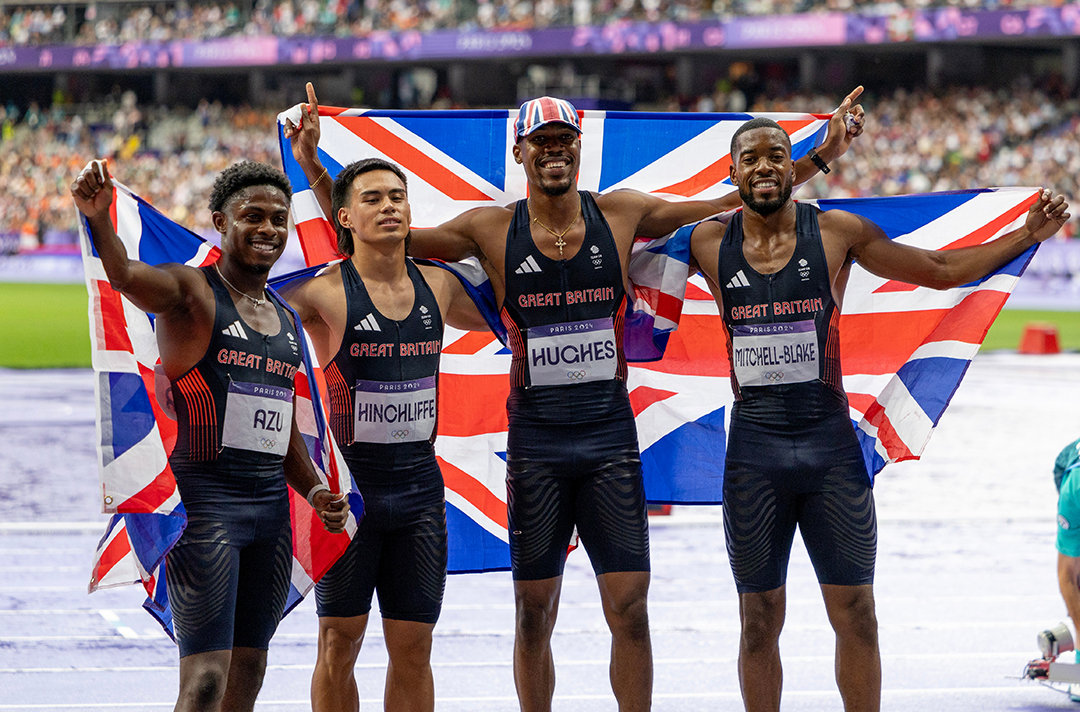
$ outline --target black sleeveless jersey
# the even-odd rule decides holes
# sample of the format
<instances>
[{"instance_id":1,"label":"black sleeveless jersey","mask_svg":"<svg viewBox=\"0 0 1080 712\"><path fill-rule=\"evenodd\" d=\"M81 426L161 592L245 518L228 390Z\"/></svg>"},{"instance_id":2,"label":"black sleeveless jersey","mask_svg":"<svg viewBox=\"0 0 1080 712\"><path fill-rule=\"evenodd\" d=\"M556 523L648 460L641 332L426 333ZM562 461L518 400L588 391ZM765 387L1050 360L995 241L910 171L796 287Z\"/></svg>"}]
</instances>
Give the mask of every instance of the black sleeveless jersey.
<instances>
[{"instance_id":1,"label":"black sleeveless jersey","mask_svg":"<svg viewBox=\"0 0 1080 712\"><path fill-rule=\"evenodd\" d=\"M201 269L214 293L216 313L210 343L203 358L182 377L171 384L178 425L177 441L169 459L174 469L190 469L190 463L216 461L211 469L237 476L264 476L280 473L291 432L293 403L294 377L301 364L301 345L290 313L271 296L267 301L276 311L281 324L280 332L272 336L262 334L246 324L236 308L230 293L212 265Z\"/></svg>"},{"instance_id":2,"label":"black sleeveless jersey","mask_svg":"<svg viewBox=\"0 0 1080 712\"><path fill-rule=\"evenodd\" d=\"M415 294L412 310L404 320L396 321L384 317L374 305L352 262L347 260L339 264L347 301L347 324L340 349L324 370L329 394L331 427L356 480L370 479L373 473L401 472L433 457L437 409L436 388L444 325L436 298L416 265L407 260L407 268Z\"/></svg>"},{"instance_id":3,"label":"black sleeveless jersey","mask_svg":"<svg viewBox=\"0 0 1080 712\"><path fill-rule=\"evenodd\" d=\"M546 420L579 422L607 416L613 401L620 404L625 398L626 362L623 349L623 330L628 307L618 249L607 223L591 194L583 191L579 193L585 229L584 243L572 258L557 261L542 254L532 239L527 200L518 201L508 233L505 261L506 291L500 316L507 329L512 356L510 413ZM573 385L572 393L558 386Z\"/></svg>"},{"instance_id":4,"label":"black sleeveless jersey","mask_svg":"<svg viewBox=\"0 0 1080 712\"><path fill-rule=\"evenodd\" d=\"M733 215L721 245L718 265L732 384L736 401L732 414L748 421L772 424L807 423L848 408L841 380L838 324L840 313L832 297L829 273L815 207L796 203L796 247L788 263L775 274L758 274L746 261L743 251L743 211Z\"/></svg>"}]
</instances>

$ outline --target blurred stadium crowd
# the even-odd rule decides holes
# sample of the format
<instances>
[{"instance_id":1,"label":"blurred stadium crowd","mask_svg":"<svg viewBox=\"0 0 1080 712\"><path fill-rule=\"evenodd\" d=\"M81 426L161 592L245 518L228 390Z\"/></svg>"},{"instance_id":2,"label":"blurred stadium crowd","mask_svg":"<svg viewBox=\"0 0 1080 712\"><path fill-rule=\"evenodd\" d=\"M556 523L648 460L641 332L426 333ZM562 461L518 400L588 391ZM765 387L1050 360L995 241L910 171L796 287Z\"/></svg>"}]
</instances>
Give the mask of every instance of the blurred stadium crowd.
<instances>
[{"instance_id":1,"label":"blurred stadium crowd","mask_svg":"<svg viewBox=\"0 0 1080 712\"><path fill-rule=\"evenodd\" d=\"M69 242L76 227L69 191L71 179L92 157L110 156L113 173L174 220L204 235L212 231L205 199L217 171L242 158L280 164L274 112L201 103L196 110L140 108L133 93L113 94L109 102L93 107L31 107L21 114L14 106L0 107L0 234L18 235L23 248ZM1061 139L1075 136L1080 128L1080 101L1059 98L1049 89L1020 84L1004 88L954 88L944 93L898 90L888 95L864 97L870 128L830 175L816 177L800 194L805 197L843 197L899 194L993 186L1048 186L1072 198L1080 194L1080 142ZM819 111L838 104L840 98L800 94L755 99L749 110ZM729 110L732 96L718 90L717 94L682 102L699 110ZM1064 230L1069 237L1078 234L1076 217Z\"/></svg>"},{"instance_id":2,"label":"blurred stadium crowd","mask_svg":"<svg viewBox=\"0 0 1080 712\"><path fill-rule=\"evenodd\" d=\"M83 2L28 6L0 6L0 46L55 43L108 44L135 41L163 41L198 38L207 39L237 35L263 36L324 35L353 36L381 30L419 30L488 28L521 29L611 23L621 21L677 21L690 22L746 16L818 12L855 12L874 15L891 15L908 10L939 7L998 10L1060 4L1051 0L792 0L251 0L225 3L177 1L155 3L105 3Z\"/></svg>"}]
</instances>

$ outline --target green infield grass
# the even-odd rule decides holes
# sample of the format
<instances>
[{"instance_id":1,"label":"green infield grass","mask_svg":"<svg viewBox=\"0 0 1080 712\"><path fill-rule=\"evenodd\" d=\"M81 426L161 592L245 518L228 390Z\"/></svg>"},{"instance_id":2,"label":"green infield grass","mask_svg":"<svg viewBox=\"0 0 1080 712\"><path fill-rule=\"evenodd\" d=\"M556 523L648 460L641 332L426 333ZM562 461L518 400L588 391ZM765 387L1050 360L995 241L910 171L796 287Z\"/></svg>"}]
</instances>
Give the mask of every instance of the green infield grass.
<instances>
[{"instance_id":1,"label":"green infield grass","mask_svg":"<svg viewBox=\"0 0 1080 712\"><path fill-rule=\"evenodd\" d=\"M0 283L0 367L15 368L58 368L90 366L90 346L87 315L87 297L84 284L38 284ZM1025 325L1037 322L1056 324L1062 350L1080 350L1080 312L1021 310L1003 310L991 328L981 350L1017 349Z\"/></svg>"}]
</instances>

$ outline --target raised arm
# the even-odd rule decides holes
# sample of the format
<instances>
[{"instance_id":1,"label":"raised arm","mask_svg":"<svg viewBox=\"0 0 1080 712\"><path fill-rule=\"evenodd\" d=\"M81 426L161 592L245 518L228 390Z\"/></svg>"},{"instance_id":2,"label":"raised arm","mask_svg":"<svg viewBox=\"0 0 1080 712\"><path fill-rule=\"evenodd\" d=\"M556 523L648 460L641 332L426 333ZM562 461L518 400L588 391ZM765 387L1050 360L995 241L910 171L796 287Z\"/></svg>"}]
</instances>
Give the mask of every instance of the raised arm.
<instances>
[{"instance_id":1,"label":"raised arm","mask_svg":"<svg viewBox=\"0 0 1080 712\"><path fill-rule=\"evenodd\" d=\"M149 313L166 312L185 304L192 288L199 283L193 279L195 273L189 267L174 264L157 267L129 258L125 246L117 235L110 218L110 207L114 198L114 188L105 160L90 161L71 185L71 192L78 210L86 217L91 237L113 288L127 296L136 306Z\"/></svg>"},{"instance_id":2,"label":"raised arm","mask_svg":"<svg viewBox=\"0 0 1080 712\"><path fill-rule=\"evenodd\" d=\"M873 223L861 217L840 211L829 211L821 214L822 234L838 231L847 238L847 255L876 276L938 289L956 287L979 279L1005 264L1033 245L1052 237L1069 218L1068 205L1061 195L1053 196L1050 190L1040 190L1037 199L1030 209L1024 225L986 244L949 250L931 251L897 243L891 240Z\"/></svg>"},{"instance_id":3,"label":"raised arm","mask_svg":"<svg viewBox=\"0 0 1080 712\"><path fill-rule=\"evenodd\" d=\"M740 207L741 201L736 190L721 197L705 201L672 202L641 193L644 204L643 216L637 234L644 237L661 237L687 224L713 215ZM858 86L850 93L833 113L828 123L826 139L815 151L818 158L826 165L836 160L845 154L854 139L862 134L865 115L862 106L854 103L863 91L863 86ZM820 169L808 154L795 162L795 186L804 183L818 173Z\"/></svg>"},{"instance_id":4,"label":"raised arm","mask_svg":"<svg viewBox=\"0 0 1080 712\"><path fill-rule=\"evenodd\" d=\"M317 147L321 134L320 122L318 110L318 101L312 83L308 82L306 86L308 104L300 104L301 120L299 125L294 124L288 117L285 122L284 135L289 139L294 158L304 172L307 179L325 216L333 223L331 193L332 179L318 157Z\"/></svg>"}]
</instances>

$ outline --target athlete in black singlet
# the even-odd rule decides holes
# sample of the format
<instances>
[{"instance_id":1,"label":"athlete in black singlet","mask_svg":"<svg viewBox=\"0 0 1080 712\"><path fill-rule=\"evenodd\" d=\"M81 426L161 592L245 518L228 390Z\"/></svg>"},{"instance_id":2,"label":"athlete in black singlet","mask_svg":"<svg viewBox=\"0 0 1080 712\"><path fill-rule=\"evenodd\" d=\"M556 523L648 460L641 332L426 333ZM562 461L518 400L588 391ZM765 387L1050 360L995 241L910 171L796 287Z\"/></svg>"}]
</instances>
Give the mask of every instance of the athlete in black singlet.
<instances>
[{"instance_id":1,"label":"athlete in black singlet","mask_svg":"<svg viewBox=\"0 0 1080 712\"><path fill-rule=\"evenodd\" d=\"M103 161L93 161L71 186L77 207L86 216L94 243L113 287L155 317L162 368L171 381L178 422L178 438L169 460L189 519L185 531L166 559L165 570L176 638L180 651L180 690L176 710L252 710L265 670L267 647L285 607L293 558L286 482L312 502L329 531L340 532L344 527L348 503L334 500L314 471L293 416L294 376L300 364L300 340L289 313L265 292L266 275L286 244L290 187L286 176L268 166L246 162L231 167L218 176L210 202L215 227L222 235L222 256L216 264L200 269L174 263L155 267L128 258L108 216L114 190Z\"/></svg>"},{"instance_id":2,"label":"athlete in black singlet","mask_svg":"<svg viewBox=\"0 0 1080 712\"><path fill-rule=\"evenodd\" d=\"M337 221L339 252L350 257L285 294L310 332L328 384L331 426L365 502L365 515L347 551L315 588L320 625L318 656L312 682L312 705L315 712L359 709L359 701L353 669L366 629L373 591L377 591L389 662L385 695L386 709L433 710L434 690L430 662L432 632L440 612L446 574L447 550L443 479L434 453L438 369L445 321L460 328L487 328L455 276L438 267L414 264L405 257L410 215L405 177L399 166L371 158L345 167L334 182L332 212Z\"/></svg>"},{"instance_id":3,"label":"athlete in black singlet","mask_svg":"<svg viewBox=\"0 0 1080 712\"><path fill-rule=\"evenodd\" d=\"M882 277L938 288L957 286L981 278L1037 241L1050 237L1068 217L1064 200L1044 191L1030 210L1026 226L979 247L933 252L893 243L869 220L838 210L824 212L790 201L795 172L788 135L771 119L751 119L733 136L731 177L744 208L726 227L714 221L700 224L692 233L691 254L709 283L725 322L735 401L731 416L723 496L724 522L729 558L740 596L741 635L739 671L745 707L750 710L779 710L782 678L778 642L784 619L787 560L796 524L800 530L820 582L829 618L837 637L836 677L847 712L880 709L880 663L872 586L876 548L876 522L872 492L841 382L838 323L845 288L853 261Z\"/></svg>"},{"instance_id":4,"label":"athlete in black singlet","mask_svg":"<svg viewBox=\"0 0 1080 712\"><path fill-rule=\"evenodd\" d=\"M522 712L549 711L556 681L550 641L556 620L566 546L573 526L577 526L594 567L605 617L612 634L611 683L621 712L648 710L651 704L652 662L646 602L650 579L644 499L642 495L636 433L625 385L621 327L625 307L624 284L635 236L656 237L735 206L733 198L673 203L637 191L619 190L600 195L577 192L582 128L577 110L566 101L544 96L521 105L515 127L514 159L525 168L530 199L503 207L475 208L435 228L414 233L410 254L453 261L477 256L486 271L510 331L515 363L508 406L508 511L517 613L514 658L515 681ZM319 132L316 100L310 84L301 127L286 123L286 133L303 147L293 151L309 180L316 183L323 170L315 150ZM861 130L862 108L854 104L861 87L847 97L830 122L828 138L817 151L825 161L841 156ZM809 157L799 162L799 178L804 181L818 171ZM320 204L327 204L324 188L316 191Z\"/></svg>"}]
</instances>

